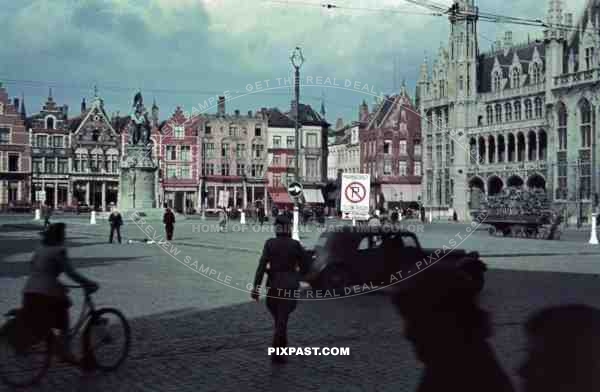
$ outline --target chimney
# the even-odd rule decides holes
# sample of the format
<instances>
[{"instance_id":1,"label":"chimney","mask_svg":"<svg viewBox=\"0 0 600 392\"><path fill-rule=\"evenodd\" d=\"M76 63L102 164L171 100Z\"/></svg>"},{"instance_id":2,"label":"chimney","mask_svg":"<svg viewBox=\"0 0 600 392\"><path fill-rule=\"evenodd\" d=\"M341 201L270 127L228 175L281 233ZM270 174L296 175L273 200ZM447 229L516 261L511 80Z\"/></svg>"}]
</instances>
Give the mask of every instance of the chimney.
<instances>
[{"instance_id":1,"label":"chimney","mask_svg":"<svg viewBox=\"0 0 600 392\"><path fill-rule=\"evenodd\" d=\"M344 127L344 123L342 118L338 118L336 122L335 129L336 130L338 130Z\"/></svg>"},{"instance_id":2,"label":"chimney","mask_svg":"<svg viewBox=\"0 0 600 392\"><path fill-rule=\"evenodd\" d=\"M249 110L248 113L248 117L251 118L253 117L253 114L251 110Z\"/></svg>"},{"instance_id":3,"label":"chimney","mask_svg":"<svg viewBox=\"0 0 600 392\"><path fill-rule=\"evenodd\" d=\"M504 48L508 48L512 47L512 40L513 36L512 31L507 31L505 32L504 43Z\"/></svg>"},{"instance_id":4,"label":"chimney","mask_svg":"<svg viewBox=\"0 0 600 392\"><path fill-rule=\"evenodd\" d=\"M85 98L83 98L81 104L81 112L83 115L86 111L86 103Z\"/></svg>"},{"instance_id":5,"label":"chimney","mask_svg":"<svg viewBox=\"0 0 600 392\"><path fill-rule=\"evenodd\" d=\"M223 96L219 96L218 105L218 109L217 114L221 116L225 116L225 97Z\"/></svg>"},{"instance_id":6,"label":"chimney","mask_svg":"<svg viewBox=\"0 0 600 392\"><path fill-rule=\"evenodd\" d=\"M571 13L566 13L565 16L565 22L564 22L566 26L573 26L573 14Z\"/></svg>"},{"instance_id":7,"label":"chimney","mask_svg":"<svg viewBox=\"0 0 600 392\"><path fill-rule=\"evenodd\" d=\"M240 112L239 110L235 110L235 117L238 118L240 117Z\"/></svg>"},{"instance_id":8,"label":"chimney","mask_svg":"<svg viewBox=\"0 0 600 392\"><path fill-rule=\"evenodd\" d=\"M291 102L291 113L290 113L292 117L294 117L296 113L296 102L297 101L293 100Z\"/></svg>"},{"instance_id":9,"label":"chimney","mask_svg":"<svg viewBox=\"0 0 600 392\"><path fill-rule=\"evenodd\" d=\"M20 107L19 104L20 103L19 98L14 98L13 103L16 111L18 112Z\"/></svg>"},{"instance_id":10,"label":"chimney","mask_svg":"<svg viewBox=\"0 0 600 392\"><path fill-rule=\"evenodd\" d=\"M62 110L61 110L64 117L67 118L68 116L68 108L69 110L68 104L67 106L66 104L62 106Z\"/></svg>"}]
</instances>

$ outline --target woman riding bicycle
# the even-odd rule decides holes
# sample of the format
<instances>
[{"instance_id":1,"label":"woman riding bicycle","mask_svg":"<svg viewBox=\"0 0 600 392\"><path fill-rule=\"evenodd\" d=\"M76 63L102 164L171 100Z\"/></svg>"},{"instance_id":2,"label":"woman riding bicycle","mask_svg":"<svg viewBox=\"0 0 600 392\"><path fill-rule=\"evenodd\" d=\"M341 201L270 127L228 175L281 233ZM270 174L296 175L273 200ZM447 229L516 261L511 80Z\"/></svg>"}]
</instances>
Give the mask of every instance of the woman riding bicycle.
<instances>
[{"instance_id":1,"label":"woman riding bicycle","mask_svg":"<svg viewBox=\"0 0 600 392\"><path fill-rule=\"evenodd\" d=\"M63 273L82 286L89 292L96 292L99 287L97 283L78 273L69 261L64 244L65 238L65 223L56 223L50 225L43 234L42 247L35 252L30 265L31 271L23 291L23 320L27 329L39 337L38 333L44 334L52 328L61 330L62 359L67 362L77 362L70 349L69 324L69 309L72 304L67 294L68 290L57 278Z\"/></svg>"}]
</instances>

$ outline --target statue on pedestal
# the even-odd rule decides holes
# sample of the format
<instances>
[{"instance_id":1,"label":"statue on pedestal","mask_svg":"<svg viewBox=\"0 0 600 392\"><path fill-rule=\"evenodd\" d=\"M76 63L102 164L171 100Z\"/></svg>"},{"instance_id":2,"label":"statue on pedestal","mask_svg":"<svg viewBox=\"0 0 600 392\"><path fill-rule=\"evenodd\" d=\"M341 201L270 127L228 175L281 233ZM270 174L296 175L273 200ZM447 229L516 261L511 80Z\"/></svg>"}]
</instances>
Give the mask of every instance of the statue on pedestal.
<instances>
[{"instance_id":1,"label":"statue on pedestal","mask_svg":"<svg viewBox=\"0 0 600 392\"><path fill-rule=\"evenodd\" d=\"M143 100L141 92L138 92L134 97L134 102L132 108L130 130L130 137L129 144L134 145L142 144L144 146L148 144L150 140L150 135L151 125L149 120L148 113L143 104Z\"/></svg>"}]
</instances>

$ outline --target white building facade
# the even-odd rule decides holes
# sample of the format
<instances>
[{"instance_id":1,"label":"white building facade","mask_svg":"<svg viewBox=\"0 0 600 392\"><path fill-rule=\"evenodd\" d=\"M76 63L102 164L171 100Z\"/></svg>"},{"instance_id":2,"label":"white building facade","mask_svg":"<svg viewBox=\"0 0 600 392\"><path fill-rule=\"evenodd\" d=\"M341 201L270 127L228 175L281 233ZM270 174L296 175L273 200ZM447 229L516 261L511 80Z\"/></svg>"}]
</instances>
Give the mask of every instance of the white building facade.
<instances>
[{"instance_id":1,"label":"white building facade","mask_svg":"<svg viewBox=\"0 0 600 392\"><path fill-rule=\"evenodd\" d=\"M480 54L477 31L477 8L473 0L455 0L459 11L450 17L449 47L440 49L430 70L426 62L421 67L417 90L418 107L423 118L424 171L423 175L424 205L442 217L455 209L460 220L470 220L487 196L496 194L507 186L545 189L556 205L571 221L588 222L598 188L598 171L596 163L598 152L596 114L600 105L600 38L597 33L600 26L600 0L589 1L580 20L573 24L572 14L564 14L563 0L549 0L547 22L549 26L566 25L568 28L548 28L540 39L521 44L513 44L511 32L506 32L503 40L498 40L491 51Z\"/></svg>"},{"instance_id":2,"label":"white building facade","mask_svg":"<svg viewBox=\"0 0 600 392\"><path fill-rule=\"evenodd\" d=\"M360 150L359 133L360 123L354 123L335 131L333 135L329 137L328 150L328 155L327 176L328 180L336 180L338 176L338 172L347 173L360 173Z\"/></svg>"}]
</instances>

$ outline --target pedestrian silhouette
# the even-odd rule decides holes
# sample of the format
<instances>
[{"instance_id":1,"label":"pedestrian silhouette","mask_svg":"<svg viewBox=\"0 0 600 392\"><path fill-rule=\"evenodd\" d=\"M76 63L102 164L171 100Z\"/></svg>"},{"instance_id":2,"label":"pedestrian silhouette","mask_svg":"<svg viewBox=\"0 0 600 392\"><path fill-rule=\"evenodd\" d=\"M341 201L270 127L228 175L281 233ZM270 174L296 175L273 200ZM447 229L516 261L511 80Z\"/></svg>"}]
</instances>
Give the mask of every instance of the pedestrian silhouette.
<instances>
[{"instance_id":1,"label":"pedestrian silhouette","mask_svg":"<svg viewBox=\"0 0 600 392\"><path fill-rule=\"evenodd\" d=\"M467 275L459 271L440 271L429 269L399 284L403 285L393 297L393 303L404 320L404 335L412 343L418 360L426 365L417 392L444 392L449 391L472 392L515 392L510 379L500 366L490 344L486 341L492 335L489 314L479 307L477 299L478 288Z\"/></svg>"},{"instance_id":2,"label":"pedestrian silhouette","mask_svg":"<svg viewBox=\"0 0 600 392\"><path fill-rule=\"evenodd\" d=\"M265 243L256 273L254 283L254 287L251 297L257 302L259 298L259 292L265 272L268 276L266 285L267 289L266 305L274 320L274 333L272 347L277 348L287 347L287 328L289 316L295 309L297 305L296 294L299 288L300 272L304 269L306 253L299 242L291 238L291 222L286 216L282 215L277 217L275 222L276 238L268 239ZM271 358L274 363L285 363L285 357L274 354ZM267 264L270 265L267 271Z\"/></svg>"},{"instance_id":3,"label":"pedestrian silhouette","mask_svg":"<svg viewBox=\"0 0 600 392\"><path fill-rule=\"evenodd\" d=\"M167 208L163 217L163 222L165 226L167 241L171 241L173 238L174 227L175 221L175 216L171 209Z\"/></svg>"},{"instance_id":4,"label":"pedestrian silhouette","mask_svg":"<svg viewBox=\"0 0 600 392\"><path fill-rule=\"evenodd\" d=\"M121 237L120 228L123 224L122 216L118 210L115 207L108 218L110 225L110 232L109 243L113 242L114 235L115 231L117 234L117 238L120 245L121 243Z\"/></svg>"},{"instance_id":5,"label":"pedestrian silhouette","mask_svg":"<svg viewBox=\"0 0 600 392\"><path fill-rule=\"evenodd\" d=\"M583 392L600 391L600 309L584 305L562 305L541 310L532 316L526 324L525 329L528 339L528 357L519 370L525 392Z\"/></svg>"}]
</instances>

